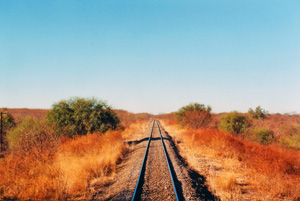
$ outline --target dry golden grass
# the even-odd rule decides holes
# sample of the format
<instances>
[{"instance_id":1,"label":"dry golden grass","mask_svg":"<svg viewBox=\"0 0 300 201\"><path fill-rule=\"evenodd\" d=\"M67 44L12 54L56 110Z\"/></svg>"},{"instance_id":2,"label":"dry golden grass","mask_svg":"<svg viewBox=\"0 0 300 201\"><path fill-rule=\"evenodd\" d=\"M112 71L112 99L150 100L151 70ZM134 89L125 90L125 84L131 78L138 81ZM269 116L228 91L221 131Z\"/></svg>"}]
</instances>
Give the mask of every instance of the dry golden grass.
<instances>
[{"instance_id":1,"label":"dry golden grass","mask_svg":"<svg viewBox=\"0 0 300 201\"><path fill-rule=\"evenodd\" d=\"M72 198L92 193L93 186L107 183L114 174L118 162L121 158L126 148L123 143L122 133L116 131L112 131L103 135L99 134L89 134L85 136L78 136L74 139L65 139L58 148L56 153L50 157L49 155L45 156L41 153L38 159L29 154L23 155L12 153L0 161L0 173L1 177L0 184L0 198L17 198L23 200L54 200Z\"/></svg>"},{"instance_id":2,"label":"dry golden grass","mask_svg":"<svg viewBox=\"0 0 300 201\"><path fill-rule=\"evenodd\" d=\"M107 176L115 173L117 163L121 157L125 150L121 133L115 131L113 132L109 132L104 135L93 134L89 134L85 136L79 136L75 139L64 143L58 150L54 163L53 162L54 167L58 169L60 180L63 184L66 193L70 195L76 193L80 194L85 192L93 185L102 184L106 182L98 178L104 178L107 182Z\"/></svg>"},{"instance_id":3,"label":"dry golden grass","mask_svg":"<svg viewBox=\"0 0 300 201\"><path fill-rule=\"evenodd\" d=\"M220 188L226 191L231 191L235 189L233 188L235 188L237 184L236 175L234 173L230 172L226 172L221 174L216 177L215 182L218 188Z\"/></svg>"},{"instance_id":4,"label":"dry golden grass","mask_svg":"<svg viewBox=\"0 0 300 201\"><path fill-rule=\"evenodd\" d=\"M275 145L265 146L236 138L228 133L213 129L188 130L182 129L176 126L169 126L165 123L164 127L175 140L180 149L181 154L185 157L189 165L203 174L207 177L207 182L211 189L223 200L238 200L249 199L254 200L258 198L273 200L293 200L300 199L300 155L299 151L285 149Z\"/></svg>"},{"instance_id":5,"label":"dry golden grass","mask_svg":"<svg viewBox=\"0 0 300 201\"><path fill-rule=\"evenodd\" d=\"M52 193L56 180L52 177L55 177L55 172L53 172L53 168L49 168L49 163L44 161L49 161L49 158L45 158L42 156L38 159L29 155L22 156L16 155L12 153L4 159L1 159L0 168L0 173L1 177L0 184L0 198L18 198L23 200L48 198Z\"/></svg>"},{"instance_id":6,"label":"dry golden grass","mask_svg":"<svg viewBox=\"0 0 300 201\"><path fill-rule=\"evenodd\" d=\"M125 129L122 133L123 138L126 140L131 140L133 138L135 139L139 137L139 136L143 136L143 134L147 128L147 124L146 121L140 120L136 122L137 123L132 124Z\"/></svg>"}]
</instances>

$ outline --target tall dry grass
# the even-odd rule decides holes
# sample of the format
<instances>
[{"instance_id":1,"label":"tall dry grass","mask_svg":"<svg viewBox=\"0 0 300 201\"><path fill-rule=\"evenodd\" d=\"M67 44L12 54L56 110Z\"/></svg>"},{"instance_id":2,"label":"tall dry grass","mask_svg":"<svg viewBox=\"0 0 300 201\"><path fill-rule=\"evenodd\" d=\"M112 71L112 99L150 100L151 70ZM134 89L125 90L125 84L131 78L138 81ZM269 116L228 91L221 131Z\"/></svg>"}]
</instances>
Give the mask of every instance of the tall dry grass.
<instances>
[{"instance_id":1,"label":"tall dry grass","mask_svg":"<svg viewBox=\"0 0 300 201\"><path fill-rule=\"evenodd\" d=\"M180 146L183 146L187 149L182 149L180 150L187 153L184 154L189 163L193 163L193 166L201 169L201 163L198 167L199 160L195 156L198 154L202 154L218 160L223 164L217 168L222 169L222 166L227 166L229 170L219 175L215 175L213 179L213 185L216 191L220 191L224 190L231 191L234 189L234 185L238 185L234 176L238 172L242 174L242 177L246 178L251 186L253 192L262 195L267 195L272 197L272 199L289 199L293 200L300 199L300 151L290 150L274 145L265 146L237 138L228 133L214 129L209 129L189 130L183 129L175 135L176 141L180 142ZM171 129L178 131L178 127L167 127L167 129Z\"/></svg>"},{"instance_id":2,"label":"tall dry grass","mask_svg":"<svg viewBox=\"0 0 300 201\"><path fill-rule=\"evenodd\" d=\"M9 198L17 198L23 200L57 200L72 199L78 196L84 196L92 193L93 186L97 185L101 185L109 180L109 179L115 172L117 164L126 148L123 143L122 134L116 130L103 135L99 134L89 134L85 136L78 136L74 139L64 139L58 147L56 152L52 155L40 153L39 157L35 157L29 153L24 155L13 152L6 157L0 160L0 173L1 177L0 184L0 199Z\"/></svg>"},{"instance_id":3,"label":"tall dry grass","mask_svg":"<svg viewBox=\"0 0 300 201\"><path fill-rule=\"evenodd\" d=\"M77 136L75 140L69 140L60 146L53 165L59 171L59 178L64 187L64 192L70 195L85 193L92 186L105 183L107 181L107 177L115 173L117 164L121 158L125 150L121 133L116 131L111 131L104 135L94 134L89 134L85 136Z\"/></svg>"},{"instance_id":4,"label":"tall dry grass","mask_svg":"<svg viewBox=\"0 0 300 201\"><path fill-rule=\"evenodd\" d=\"M124 140L128 141L139 138L139 137L143 136L144 133L148 126L147 122L149 121L143 120L139 120L129 126L122 132L122 137L123 135Z\"/></svg>"}]
</instances>

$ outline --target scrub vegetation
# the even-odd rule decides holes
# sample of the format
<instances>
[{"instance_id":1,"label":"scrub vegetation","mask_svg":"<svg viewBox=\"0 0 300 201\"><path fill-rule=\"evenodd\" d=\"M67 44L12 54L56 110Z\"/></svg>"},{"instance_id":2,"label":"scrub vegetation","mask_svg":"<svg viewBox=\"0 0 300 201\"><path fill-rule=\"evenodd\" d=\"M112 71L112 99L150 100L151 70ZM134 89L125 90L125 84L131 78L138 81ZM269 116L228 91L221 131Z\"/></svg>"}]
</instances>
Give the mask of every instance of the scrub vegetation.
<instances>
[{"instance_id":1,"label":"scrub vegetation","mask_svg":"<svg viewBox=\"0 0 300 201\"><path fill-rule=\"evenodd\" d=\"M1 120L2 122L2 126L3 132L5 132L11 128L15 125L15 120L11 113L10 114L6 108L2 109L0 111L2 114Z\"/></svg>"},{"instance_id":2,"label":"scrub vegetation","mask_svg":"<svg viewBox=\"0 0 300 201\"><path fill-rule=\"evenodd\" d=\"M263 197L272 200L295 200L300 199L300 154L299 150L300 128L300 115L293 115L269 114L259 106L254 110L250 109L248 113L240 113L235 111L225 114L213 114L206 120L211 122L201 127L193 127L178 120L177 114L182 112L182 108L189 108L185 106L179 109L178 113L158 116L164 123L165 130L171 135L180 151L180 153L191 167L207 177L207 185L223 200L239 200L248 199L255 200ZM198 121L203 122L202 116Z\"/></svg>"},{"instance_id":3,"label":"scrub vegetation","mask_svg":"<svg viewBox=\"0 0 300 201\"><path fill-rule=\"evenodd\" d=\"M19 117L18 123L7 130L5 141L9 142L4 153L0 159L0 199L41 200L58 200L91 199L96 187L108 184L116 173L116 167L128 149L128 147L123 143L124 139L130 135L129 132L133 132L139 124L140 119L147 118L147 115L136 115L123 111L118 116L118 111L113 110L103 102L93 99L77 98L73 98L69 100L64 100L54 104L51 110L38 117L33 109L33 115L20 117L24 114L23 111L30 114L30 110L23 110L20 112L13 110Z\"/></svg>"},{"instance_id":4,"label":"scrub vegetation","mask_svg":"<svg viewBox=\"0 0 300 201\"><path fill-rule=\"evenodd\" d=\"M229 113L217 114L212 113L212 108L199 103L194 103L181 107L177 112L173 113L154 116L146 113L135 114L122 110L113 110L105 102L94 99L74 98L55 103L51 110L5 109L6 114L3 115L5 140L5 151L1 152L0 165L0 199L41 200L76 200L88 199L102 187L109 183L117 173L117 168L125 154L130 148L124 141L130 141L133 133L142 133L144 128L142 122L154 117L162 120L164 129L173 139L189 166L207 177L206 185L222 200L241 200L246 199L255 200L263 197L270 200L296 200L300 198L300 115L278 114L270 114L259 106L254 109L249 109L248 113L241 113L234 111Z\"/></svg>"},{"instance_id":5,"label":"scrub vegetation","mask_svg":"<svg viewBox=\"0 0 300 201\"><path fill-rule=\"evenodd\" d=\"M118 127L120 121L113 110L108 106L105 102L94 99L72 98L68 100L63 100L53 105L51 111L48 112L47 117L48 122L55 125L59 129L59 133L67 135L84 135L88 133L98 132L103 133L111 129L114 130Z\"/></svg>"},{"instance_id":6,"label":"scrub vegetation","mask_svg":"<svg viewBox=\"0 0 300 201\"><path fill-rule=\"evenodd\" d=\"M205 127L210 123L211 119L211 108L210 106L206 106L203 104L196 103L192 103L179 109L175 114L176 121L181 125L187 127L194 129L198 129L204 127Z\"/></svg>"},{"instance_id":7,"label":"scrub vegetation","mask_svg":"<svg viewBox=\"0 0 300 201\"><path fill-rule=\"evenodd\" d=\"M231 133L235 135L241 134L246 132L250 125L248 117L246 115L240 114L236 111L234 111L232 112L227 114L221 117L220 122L220 123L218 126L220 130L223 130Z\"/></svg>"}]
</instances>

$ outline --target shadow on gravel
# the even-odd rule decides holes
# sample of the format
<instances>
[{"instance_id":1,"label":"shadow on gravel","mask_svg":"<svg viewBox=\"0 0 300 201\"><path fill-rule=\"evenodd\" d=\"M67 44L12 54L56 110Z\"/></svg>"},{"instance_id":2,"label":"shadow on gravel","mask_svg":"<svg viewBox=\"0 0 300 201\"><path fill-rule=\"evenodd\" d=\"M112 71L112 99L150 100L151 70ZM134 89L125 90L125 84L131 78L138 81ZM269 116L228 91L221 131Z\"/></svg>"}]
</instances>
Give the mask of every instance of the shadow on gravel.
<instances>
[{"instance_id":1,"label":"shadow on gravel","mask_svg":"<svg viewBox=\"0 0 300 201\"><path fill-rule=\"evenodd\" d=\"M202 200L206 200L210 201L219 200L218 197L217 197L210 192L205 184L206 178L194 170L190 169L187 164L184 158L183 159L179 153L178 149L175 144L168 132L164 130L165 135L166 134L168 142L169 141L172 148L173 149L176 156L179 160L180 164L181 165L187 168L188 170L189 175L192 180L192 186L195 190L197 194L197 198L198 197ZM174 172L173 165L171 165L171 161L169 160L172 171ZM182 200L183 200L182 187L180 195L181 193L182 198L179 199ZM174 174L176 178L177 181L179 182L177 179L176 174ZM178 192L180 189L181 188L178 188ZM177 186L177 182L176 183L176 188Z\"/></svg>"},{"instance_id":2,"label":"shadow on gravel","mask_svg":"<svg viewBox=\"0 0 300 201\"><path fill-rule=\"evenodd\" d=\"M147 137L140 140L132 141L127 141L125 142L129 145L133 145L131 144L135 145L139 144L145 141L148 141L150 139ZM161 140L161 138L159 137L157 138L151 138L152 141ZM170 140L167 138L162 138L165 140Z\"/></svg>"},{"instance_id":3,"label":"shadow on gravel","mask_svg":"<svg viewBox=\"0 0 300 201\"><path fill-rule=\"evenodd\" d=\"M131 144L136 145L145 141L148 141L150 139L148 138L142 138L144 139L133 141L126 141L126 143L128 143L129 145L133 145Z\"/></svg>"}]
</instances>

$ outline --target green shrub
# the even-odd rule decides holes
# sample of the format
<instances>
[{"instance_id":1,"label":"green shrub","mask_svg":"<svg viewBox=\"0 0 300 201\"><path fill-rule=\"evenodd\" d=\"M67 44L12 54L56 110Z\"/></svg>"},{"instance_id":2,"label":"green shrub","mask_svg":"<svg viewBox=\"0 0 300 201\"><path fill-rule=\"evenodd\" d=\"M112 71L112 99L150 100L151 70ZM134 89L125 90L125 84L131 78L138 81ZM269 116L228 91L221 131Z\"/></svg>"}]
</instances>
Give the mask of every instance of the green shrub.
<instances>
[{"instance_id":1,"label":"green shrub","mask_svg":"<svg viewBox=\"0 0 300 201\"><path fill-rule=\"evenodd\" d=\"M300 150L300 134L297 134L297 135L281 138L279 141L279 143L283 145L288 148L299 150Z\"/></svg>"},{"instance_id":2,"label":"green shrub","mask_svg":"<svg viewBox=\"0 0 300 201\"><path fill-rule=\"evenodd\" d=\"M95 132L99 132L103 133L110 129L116 129L120 123L119 119L115 113L106 103L94 99L76 98L72 98L68 100L63 100L53 105L51 111L47 115L47 119L49 123L57 126L60 130L60 132L71 135L79 134L82 135L89 133Z\"/></svg>"},{"instance_id":3,"label":"green shrub","mask_svg":"<svg viewBox=\"0 0 300 201\"><path fill-rule=\"evenodd\" d=\"M265 129L261 128L263 129L258 129L254 130L253 135L253 140L258 142L264 145L266 145L272 143L274 140L274 133L273 131L268 129Z\"/></svg>"},{"instance_id":4,"label":"green shrub","mask_svg":"<svg viewBox=\"0 0 300 201\"><path fill-rule=\"evenodd\" d=\"M220 130L223 130L231 133L235 135L237 135L241 133L245 133L249 127L250 125L249 119L244 115L243 114L239 114L237 111L233 111L233 112L227 114L220 119L220 123L218 126Z\"/></svg>"},{"instance_id":5,"label":"green shrub","mask_svg":"<svg viewBox=\"0 0 300 201\"><path fill-rule=\"evenodd\" d=\"M193 103L179 109L179 111L175 113L175 118L177 123L183 126L186 126L194 129L198 129L204 127L205 127L210 123L211 119L211 108L210 106L206 106L202 104L197 103Z\"/></svg>"},{"instance_id":6,"label":"green shrub","mask_svg":"<svg viewBox=\"0 0 300 201\"><path fill-rule=\"evenodd\" d=\"M261 106L257 106L254 111L251 107L248 111L248 113L252 118L259 119L264 119L266 118L268 113L265 109L261 108Z\"/></svg>"},{"instance_id":7,"label":"green shrub","mask_svg":"<svg viewBox=\"0 0 300 201\"><path fill-rule=\"evenodd\" d=\"M51 127L42 120L39 120L33 117L27 116L22 121L22 122L17 125L14 129L10 130L7 134L7 139L9 144L9 148L12 150L16 150L17 149L26 153L30 153L28 152L35 149L35 152L29 152L32 154L36 153L41 153L46 150L50 150L53 145L53 143L55 140L53 133L54 133Z\"/></svg>"}]
</instances>

